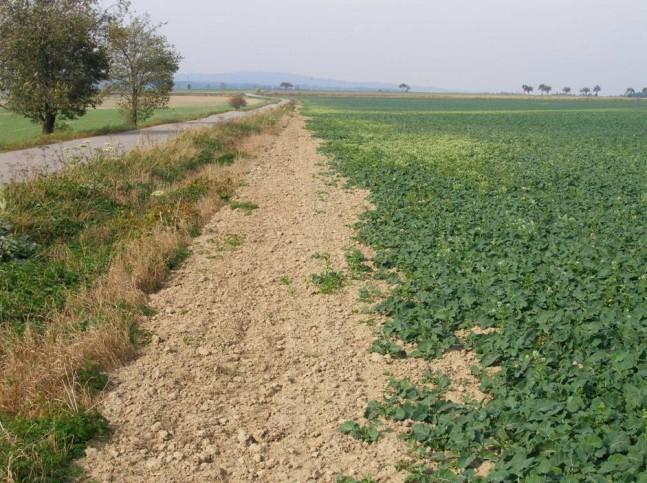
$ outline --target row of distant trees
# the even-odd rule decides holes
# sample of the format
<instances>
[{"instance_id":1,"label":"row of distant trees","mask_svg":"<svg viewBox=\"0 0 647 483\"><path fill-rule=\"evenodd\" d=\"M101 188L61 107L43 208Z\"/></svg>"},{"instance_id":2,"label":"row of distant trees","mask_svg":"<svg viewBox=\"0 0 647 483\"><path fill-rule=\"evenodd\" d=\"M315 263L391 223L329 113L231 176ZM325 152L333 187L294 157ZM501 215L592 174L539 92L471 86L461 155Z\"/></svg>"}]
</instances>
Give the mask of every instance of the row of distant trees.
<instances>
[{"instance_id":1,"label":"row of distant trees","mask_svg":"<svg viewBox=\"0 0 647 483\"><path fill-rule=\"evenodd\" d=\"M625 96L630 97L646 97L647 99L647 87L643 87L642 90L638 91L631 87L626 89Z\"/></svg>"},{"instance_id":2,"label":"row of distant trees","mask_svg":"<svg viewBox=\"0 0 647 483\"><path fill-rule=\"evenodd\" d=\"M579 93L584 96L589 96L593 95L598 96L602 89L599 85L595 85L592 89L588 87L584 87L579 90ZM550 85L542 83L537 87L537 91L544 95L549 95L553 89ZM525 84L521 86L524 93L529 95L533 93L535 89L534 87L530 85ZM561 89L561 94L566 95L572 95L573 91L571 87L566 86Z\"/></svg>"},{"instance_id":3,"label":"row of distant trees","mask_svg":"<svg viewBox=\"0 0 647 483\"><path fill-rule=\"evenodd\" d=\"M596 85L592 88L586 87L579 89L580 96L598 96L602 89L600 85ZM624 94L628 97L647 97L647 86L640 91L637 91L632 88L628 88ZM537 86L537 91L544 95L548 95L553 91L553 87L547 84L543 83ZM535 91L535 87L530 85L525 84L521 86L524 93L530 95ZM292 83L285 81L280 83L280 88L286 90L297 88ZM560 94L565 95L573 95L573 88L566 86L561 89ZM409 92L411 88L408 84L402 83L397 87L404 92ZM190 89L190 83L188 88Z\"/></svg>"},{"instance_id":4,"label":"row of distant trees","mask_svg":"<svg viewBox=\"0 0 647 483\"><path fill-rule=\"evenodd\" d=\"M96 107L107 94L118 95L120 107L130 124L135 125L151 116L155 109L167 105L181 57L159 31L161 25L153 23L147 15L137 16L129 10L129 2L123 0L106 10L101 8L98 0L1 0L0 5L0 107L20 114L40 124L44 134L53 133L58 119L73 119L85 114L89 108Z\"/></svg>"},{"instance_id":5,"label":"row of distant trees","mask_svg":"<svg viewBox=\"0 0 647 483\"><path fill-rule=\"evenodd\" d=\"M285 82L281 82L280 87L282 89L288 90L297 88L297 86L294 86L292 83L284 81ZM405 92L410 92L411 88L408 84L404 83L402 83L397 87L400 89Z\"/></svg>"}]
</instances>

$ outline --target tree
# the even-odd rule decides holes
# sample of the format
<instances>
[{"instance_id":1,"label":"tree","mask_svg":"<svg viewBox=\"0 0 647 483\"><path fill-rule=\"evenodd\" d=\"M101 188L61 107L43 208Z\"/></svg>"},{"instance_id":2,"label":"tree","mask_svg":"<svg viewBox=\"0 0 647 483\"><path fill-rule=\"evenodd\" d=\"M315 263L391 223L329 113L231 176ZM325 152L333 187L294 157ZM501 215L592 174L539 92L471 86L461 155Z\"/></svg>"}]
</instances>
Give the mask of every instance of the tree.
<instances>
[{"instance_id":1,"label":"tree","mask_svg":"<svg viewBox=\"0 0 647 483\"><path fill-rule=\"evenodd\" d=\"M562 90L565 95L570 95L571 91L572 91L571 87L564 87Z\"/></svg>"},{"instance_id":2,"label":"tree","mask_svg":"<svg viewBox=\"0 0 647 483\"><path fill-rule=\"evenodd\" d=\"M282 83L281 81L280 87L283 89L291 89L295 86L289 82L285 81L283 81Z\"/></svg>"},{"instance_id":3,"label":"tree","mask_svg":"<svg viewBox=\"0 0 647 483\"><path fill-rule=\"evenodd\" d=\"M119 105L131 125L135 126L141 121L148 119L156 109L165 107L168 103L173 85L173 78L178 69L181 57L158 30L162 25L152 23L148 14L140 17L133 16L127 19L125 23L112 23L110 30L111 76L108 92L115 92L121 97Z\"/></svg>"},{"instance_id":4,"label":"tree","mask_svg":"<svg viewBox=\"0 0 647 483\"><path fill-rule=\"evenodd\" d=\"M585 96L589 96L591 92L591 89L587 87L583 87L585 88L580 89L580 93Z\"/></svg>"},{"instance_id":5,"label":"tree","mask_svg":"<svg viewBox=\"0 0 647 483\"><path fill-rule=\"evenodd\" d=\"M595 85L593 89L593 93L594 92L596 97L597 97L599 93L602 89L599 85Z\"/></svg>"},{"instance_id":6,"label":"tree","mask_svg":"<svg viewBox=\"0 0 647 483\"><path fill-rule=\"evenodd\" d=\"M246 106L247 102L245 98L242 94L236 94L229 99L229 105L235 109L238 110L241 108Z\"/></svg>"},{"instance_id":7,"label":"tree","mask_svg":"<svg viewBox=\"0 0 647 483\"><path fill-rule=\"evenodd\" d=\"M188 83L187 86L187 90L191 90L192 88L192 87L191 83Z\"/></svg>"},{"instance_id":8,"label":"tree","mask_svg":"<svg viewBox=\"0 0 647 483\"><path fill-rule=\"evenodd\" d=\"M636 93L635 89L630 87L626 89L625 96L630 97L634 96Z\"/></svg>"},{"instance_id":9,"label":"tree","mask_svg":"<svg viewBox=\"0 0 647 483\"><path fill-rule=\"evenodd\" d=\"M2 107L22 115L41 125L43 134L53 133L57 118L73 119L85 114L88 108L97 106L100 95L99 83L107 79L109 64L105 28L108 17L99 11L95 0L0 0L0 89L5 99Z\"/></svg>"},{"instance_id":10,"label":"tree","mask_svg":"<svg viewBox=\"0 0 647 483\"><path fill-rule=\"evenodd\" d=\"M532 93L534 89L532 86L524 84L523 86L522 84L522 90L523 90L525 94L530 94Z\"/></svg>"},{"instance_id":11,"label":"tree","mask_svg":"<svg viewBox=\"0 0 647 483\"><path fill-rule=\"evenodd\" d=\"M642 88L641 94L643 97L647 97L647 87L643 87L645 88Z\"/></svg>"},{"instance_id":12,"label":"tree","mask_svg":"<svg viewBox=\"0 0 647 483\"><path fill-rule=\"evenodd\" d=\"M543 83L538 86L538 91L539 89L542 93L542 95L545 94L549 94L552 89L552 87L546 84L543 84Z\"/></svg>"},{"instance_id":13,"label":"tree","mask_svg":"<svg viewBox=\"0 0 647 483\"><path fill-rule=\"evenodd\" d=\"M409 92L411 88L408 84L404 83L403 83L398 86L399 88L400 89L408 93Z\"/></svg>"}]
</instances>

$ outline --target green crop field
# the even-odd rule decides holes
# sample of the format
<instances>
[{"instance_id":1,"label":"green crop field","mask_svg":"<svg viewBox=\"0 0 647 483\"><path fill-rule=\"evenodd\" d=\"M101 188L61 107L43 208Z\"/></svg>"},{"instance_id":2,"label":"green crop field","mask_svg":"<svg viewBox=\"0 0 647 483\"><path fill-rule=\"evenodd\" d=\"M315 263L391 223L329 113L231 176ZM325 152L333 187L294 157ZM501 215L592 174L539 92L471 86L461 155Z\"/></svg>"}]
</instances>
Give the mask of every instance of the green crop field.
<instances>
[{"instance_id":1,"label":"green crop field","mask_svg":"<svg viewBox=\"0 0 647 483\"><path fill-rule=\"evenodd\" d=\"M312 130L326 141L323 150L333 156L335 167L355 185L371 190L375 210L365 214L359 226L360 239L376 249L376 263L384 277L397 272L400 280L388 298L377 307L389 317L380 331L381 347L402 354L396 346L406 340L410 357L437 358L449 350L465 347L476 352L482 365L474 369L490 399L456 404L443 399L447 378L436 373L434 385L415 385L405 380L392 380L383 400L370 402L364 415L371 420L414 420L406 437L426 448L424 465L410 467L412 481L562 481L626 482L647 481L647 102L619 100L493 99L463 98L397 99L329 97L304 99ZM486 460L495 465L486 477L478 477L474 470ZM455 332L476 327L494 331L475 331L464 341ZM374 434L375 425L363 429ZM433 460L436 471L427 469Z\"/></svg>"}]
</instances>

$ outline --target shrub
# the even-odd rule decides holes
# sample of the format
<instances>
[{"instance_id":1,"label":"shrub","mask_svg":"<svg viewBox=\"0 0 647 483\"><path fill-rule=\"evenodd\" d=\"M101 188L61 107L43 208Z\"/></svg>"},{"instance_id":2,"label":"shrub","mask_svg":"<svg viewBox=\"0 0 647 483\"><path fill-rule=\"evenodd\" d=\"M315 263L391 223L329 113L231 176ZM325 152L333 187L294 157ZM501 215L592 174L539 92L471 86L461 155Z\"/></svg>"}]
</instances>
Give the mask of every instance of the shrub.
<instances>
[{"instance_id":1,"label":"shrub","mask_svg":"<svg viewBox=\"0 0 647 483\"><path fill-rule=\"evenodd\" d=\"M229 105L235 109L238 110L243 107L247 106L247 102L245 98L242 94L238 94L233 96L229 99Z\"/></svg>"}]
</instances>

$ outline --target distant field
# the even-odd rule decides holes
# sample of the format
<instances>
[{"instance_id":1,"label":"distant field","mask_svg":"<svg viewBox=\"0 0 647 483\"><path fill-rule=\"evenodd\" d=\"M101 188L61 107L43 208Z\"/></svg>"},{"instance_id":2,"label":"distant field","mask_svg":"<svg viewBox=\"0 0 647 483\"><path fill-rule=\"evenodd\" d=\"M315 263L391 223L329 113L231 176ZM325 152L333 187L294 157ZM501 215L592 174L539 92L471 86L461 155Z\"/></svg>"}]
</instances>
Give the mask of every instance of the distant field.
<instances>
[{"instance_id":1,"label":"distant field","mask_svg":"<svg viewBox=\"0 0 647 483\"><path fill-rule=\"evenodd\" d=\"M206 95L178 95L172 96L169 108L157 111L151 120L146 121L146 125L156 124L197 118L211 114L226 111L230 109L227 103L228 96ZM75 133L92 133L108 131L115 131L127 129L124 118L118 110L114 99L108 98L99 108L91 110L83 117L72 121L63 121L67 127L65 131L55 134L52 140ZM19 115L0 109L0 150L7 149L18 144L33 142L38 145L42 139L40 126ZM253 105L261 103L263 99L249 98L248 103Z\"/></svg>"},{"instance_id":2,"label":"distant field","mask_svg":"<svg viewBox=\"0 0 647 483\"><path fill-rule=\"evenodd\" d=\"M370 190L374 209L363 216L358 238L374 248L381 278L395 277L398 281L389 298L377 307L387 318L370 350L399 357L420 357L433 361L458 348L476 352L482 365L473 369L488 396L485 400L450 401L446 394L453 374L439 370L416 380L392 380L383 400L368 403L365 414L369 422L362 435L395 421L408 421L403 437L425 449L421 465L410 465L411 481L647 482L647 315L645 299L647 292L647 103L630 100L538 98L401 98L333 97L304 99L312 130L326 141L323 150L334 157L337 169L355 185Z\"/></svg>"}]
</instances>

